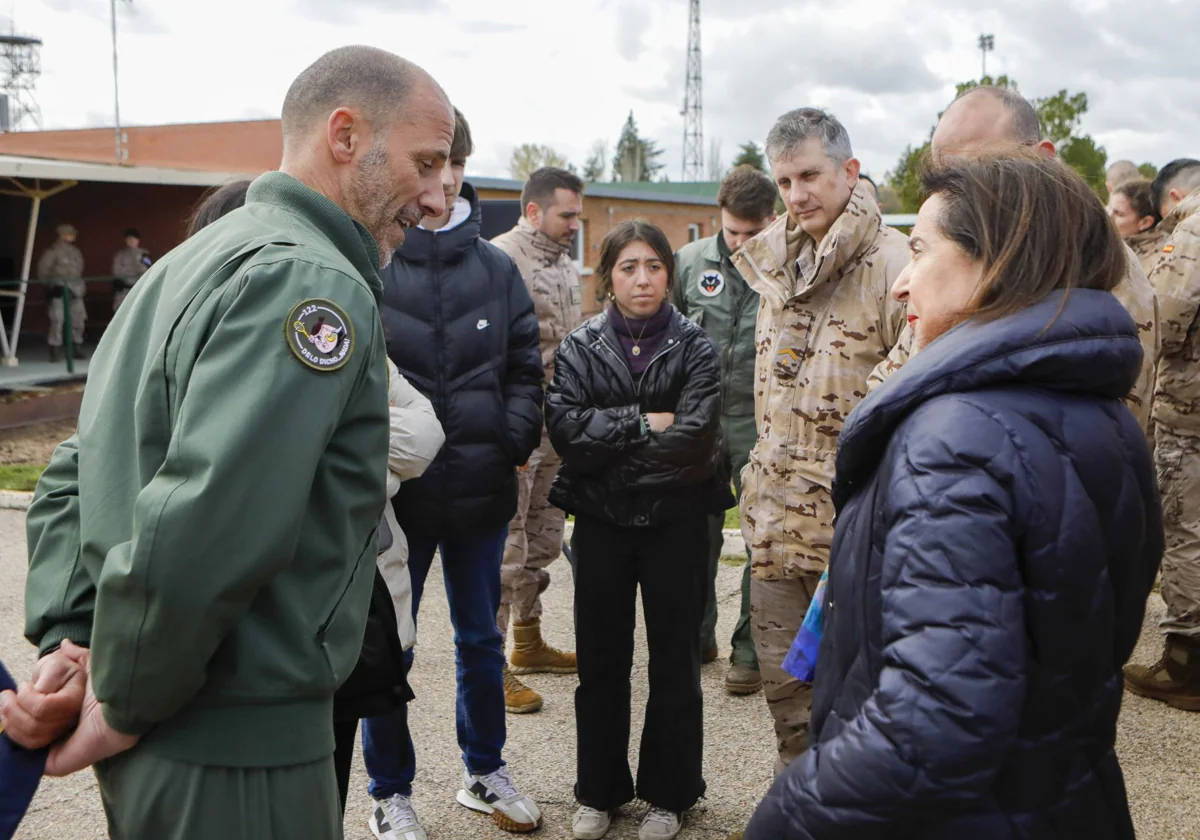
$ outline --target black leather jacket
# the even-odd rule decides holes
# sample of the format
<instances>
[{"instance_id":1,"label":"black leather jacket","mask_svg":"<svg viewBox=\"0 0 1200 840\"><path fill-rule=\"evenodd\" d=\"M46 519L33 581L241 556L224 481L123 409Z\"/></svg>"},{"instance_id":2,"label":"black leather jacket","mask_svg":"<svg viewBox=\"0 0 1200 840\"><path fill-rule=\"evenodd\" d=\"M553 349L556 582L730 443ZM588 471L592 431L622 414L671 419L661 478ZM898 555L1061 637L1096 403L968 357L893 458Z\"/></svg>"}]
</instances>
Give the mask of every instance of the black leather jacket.
<instances>
[{"instance_id":1,"label":"black leather jacket","mask_svg":"<svg viewBox=\"0 0 1200 840\"><path fill-rule=\"evenodd\" d=\"M606 312L596 316L567 336L557 352L555 374L546 394L546 417L550 440L564 462L550 493L551 502L570 513L590 515L620 526L652 526L668 523L689 514L721 512L735 503L729 487L729 472L721 454L719 356L704 332L672 307L672 318L658 351L643 374L634 380ZM643 413L673 412L675 423L662 433L644 433L640 417Z\"/></svg>"}]
</instances>

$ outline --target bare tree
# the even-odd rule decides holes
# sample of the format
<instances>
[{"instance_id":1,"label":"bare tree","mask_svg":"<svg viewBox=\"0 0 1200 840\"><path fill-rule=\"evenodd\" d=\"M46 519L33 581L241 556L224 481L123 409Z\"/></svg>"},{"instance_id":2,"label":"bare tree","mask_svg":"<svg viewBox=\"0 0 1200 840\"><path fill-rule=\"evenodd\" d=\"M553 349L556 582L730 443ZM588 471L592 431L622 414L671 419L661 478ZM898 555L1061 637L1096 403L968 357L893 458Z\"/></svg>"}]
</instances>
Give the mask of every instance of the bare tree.
<instances>
[{"instance_id":1,"label":"bare tree","mask_svg":"<svg viewBox=\"0 0 1200 840\"><path fill-rule=\"evenodd\" d=\"M609 151L607 141L598 138L593 144L583 170L582 176L586 182L599 182L605 180L607 169L607 162Z\"/></svg>"},{"instance_id":2,"label":"bare tree","mask_svg":"<svg viewBox=\"0 0 1200 840\"><path fill-rule=\"evenodd\" d=\"M552 166L574 171L573 167L569 164L565 156L548 146L526 143L516 147L513 152L510 162L510 174L512 178L524 181L536 170L548 166Z\"/></svg>"}]
</instances>

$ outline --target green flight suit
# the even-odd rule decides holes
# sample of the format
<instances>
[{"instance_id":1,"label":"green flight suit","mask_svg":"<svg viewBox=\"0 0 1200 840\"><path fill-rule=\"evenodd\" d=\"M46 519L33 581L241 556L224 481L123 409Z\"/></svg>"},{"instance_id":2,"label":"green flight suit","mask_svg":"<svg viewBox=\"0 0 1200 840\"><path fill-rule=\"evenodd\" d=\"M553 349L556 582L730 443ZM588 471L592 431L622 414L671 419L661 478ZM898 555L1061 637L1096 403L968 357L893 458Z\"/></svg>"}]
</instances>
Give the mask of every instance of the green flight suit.
<instances>
[{"instance_id":1,"label":"green flight suit","mask_svg":"<svg viewBox=\"0 0 1200 840\"><path fill-rule=\"evenodd\" d=\"M113 836L142 838L341 837L333 755L332 697L358 659L373 580L377 529L385 503L388 448L388 373L379 312L378 247L368 232L332 201L283 173L271 172L254 181L244 207L217 221L164 257L139 280L139 293L118 310L91 363L76 435L58 448L38 487L27 520L30 567L26 592L26 636L45 653L67 638L90 647L93 685L110 727L142 738L135 748L96 767ZM297 811L283 818L256 796L267 790Z\"/></svg>"},{"instance_id":2,"label":"green flight suit","mask_svg":"<svg viewBox=\"0 0 1200 840\"><path fill-rule=\"evenodd\" d=\"M723 405L722 426L724 444L731 460L735 489L740 500L742 472L757 439L754 409L755 334L759 297L746 283L731 262L731 254L721 234L691 243L679 251L672 294L675 307L700 326L717 347L720 354ZM716 647L715 627L717 618L715 580L721 551L723 516L710 517L708 565L709 583L701 629L701 650ZM748 561L743 576L739 618L732 639L731 662L757 669L757 657L749 627L749 596L750 566Z\"/></svg>"}]
</instances>

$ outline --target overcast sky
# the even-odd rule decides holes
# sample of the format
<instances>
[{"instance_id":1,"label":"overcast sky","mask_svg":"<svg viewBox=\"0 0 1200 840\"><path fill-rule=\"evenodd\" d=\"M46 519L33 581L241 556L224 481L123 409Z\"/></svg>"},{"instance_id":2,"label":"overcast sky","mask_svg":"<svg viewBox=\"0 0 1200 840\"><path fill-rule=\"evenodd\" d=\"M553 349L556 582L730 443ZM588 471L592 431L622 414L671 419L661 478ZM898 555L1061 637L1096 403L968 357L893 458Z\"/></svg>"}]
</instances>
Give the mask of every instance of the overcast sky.
<instances>
[{"instance_id":1,"label":"overcast sky","mask_svg":"<svg viewBox=\"0 0 1200 840\"><path fill-rule=\"evenodd\" d=\"M684 0L132 0L118 0L121 112L126 125L276 117L289 81L324 50L349 43L370 43L413 59L433 74L471 122L478 150L467 173L505 177L512 148L523 141L549 144L581 167L596 139L608 142L610 154L631 108L643 132L661 145L671 180L680 179L688 2ZM979 77L978 34L995 34L988 71L1012 75L1028 97L1044 96L1063 87L1088 93L1091 107L1083 125L1108 151L1110 161L1124 157L1161 164L1177 156L1200 156L1200 2L1190 0L702 0L705 146L718 140L726 164L747 139L761 143L774 118L788 109L808 105L829 108L845 123L865 171L881 177L908 144L922 142L959 81ZM14 15L17 31L43 38L43 74L36 91L46 129L112 125L113 105L109 0L0 0L0 15Z\"/></svg>"}]
</instances>

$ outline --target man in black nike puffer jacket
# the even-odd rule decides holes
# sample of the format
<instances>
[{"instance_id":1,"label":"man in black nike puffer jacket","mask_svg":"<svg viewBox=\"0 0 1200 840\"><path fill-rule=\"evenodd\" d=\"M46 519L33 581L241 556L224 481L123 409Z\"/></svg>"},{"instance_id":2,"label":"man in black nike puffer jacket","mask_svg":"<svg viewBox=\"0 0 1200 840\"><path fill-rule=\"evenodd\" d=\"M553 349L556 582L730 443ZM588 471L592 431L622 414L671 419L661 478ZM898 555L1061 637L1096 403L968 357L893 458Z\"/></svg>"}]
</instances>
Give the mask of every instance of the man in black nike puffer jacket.
<instances>
[{"instance_id":1,"label":"man in black nike puffer jacket","mask_svg":"<svg viewBox=\"0 0 1200 840\"><path fill-rule=\"evenodd\" d=\"M539 326L530 296L513 260L480 237L480 205L474 188L463 182L460 196L448 196L452 210L436 230L410 229L392 264L381 273L385 294L381 310L389 355L403 376L431 402L445 434L445 445L421 477L404 482L392 502L397 520L408 541L415 619L435 552L439 551L456 636L459 738L466 766L460 803L474 787L511 787L502 753L506 738L503 675L503 640L495 621L500 599L500 571L508 524L517 508L516 469L526 463L541 438L543 394ZM400 796L407 803L415 773L415 752L400 710L364 722L364 757L375 799L386 802ZM537 823L536 813L525 821Z\"/></svg>"}]
</instances>

